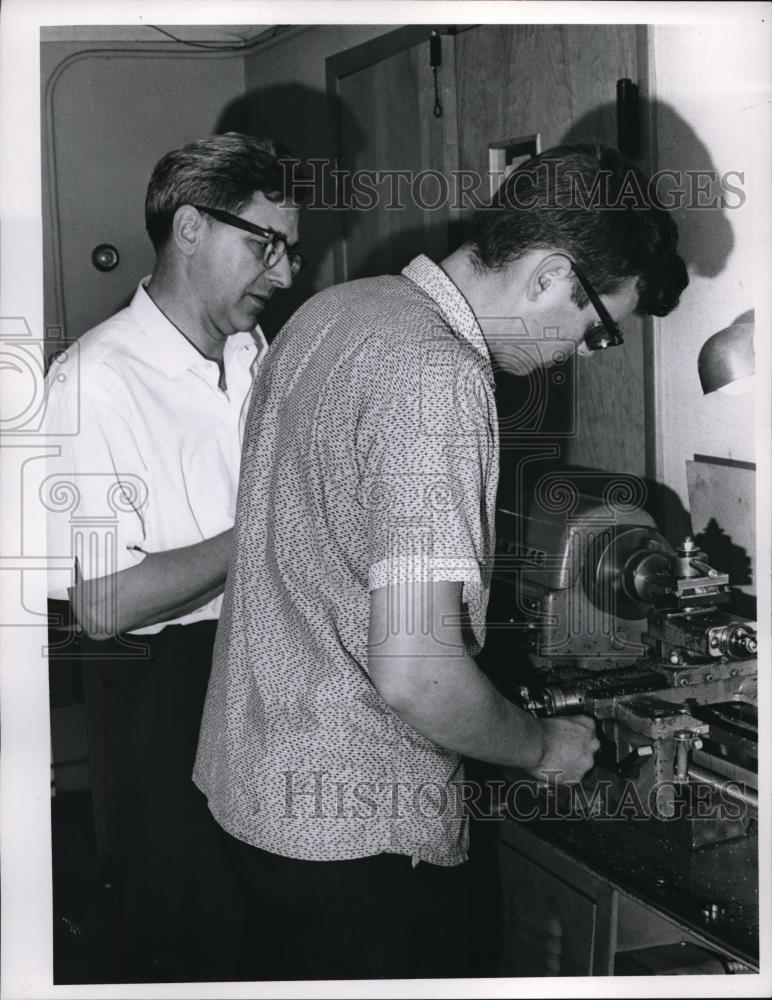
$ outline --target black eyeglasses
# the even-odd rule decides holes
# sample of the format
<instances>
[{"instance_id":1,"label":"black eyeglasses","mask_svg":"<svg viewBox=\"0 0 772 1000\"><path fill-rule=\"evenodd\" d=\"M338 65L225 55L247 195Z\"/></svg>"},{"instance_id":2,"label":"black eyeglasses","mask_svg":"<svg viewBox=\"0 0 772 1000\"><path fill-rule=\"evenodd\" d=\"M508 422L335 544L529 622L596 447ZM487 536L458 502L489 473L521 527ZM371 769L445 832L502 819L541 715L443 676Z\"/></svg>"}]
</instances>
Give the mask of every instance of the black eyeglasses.
<instances>
[{"instance_id":1,"label":"black eyeglasses","mask_svg":"<svg viewBox=\"0 0 772 1000\"><path fill-rule=\"evenodd\" d=\"M574 273L598 315L600 322L591 327L585 335L584 340L589 350L596 351L624 344L621 329L611 316L605 306L587 278L575 263L571 262Z\"/></svg>"},{"instance_id":2,"label":"black eyeglasses","mask_svg":"<svg viewBox=\"0 0 772 1000\"><path fill-rule=\"evenodd\" d=\"M266 269L274 268L286 255L288 260L292 278L298 274L305 262L301 254L297 251L288 248L285 238L272 231L255 224L223 210L199 205L192 205L200 212L206 213L218 221L251 234L264 241L263 258L263 263Z\"/></svg>"}]
</instances>

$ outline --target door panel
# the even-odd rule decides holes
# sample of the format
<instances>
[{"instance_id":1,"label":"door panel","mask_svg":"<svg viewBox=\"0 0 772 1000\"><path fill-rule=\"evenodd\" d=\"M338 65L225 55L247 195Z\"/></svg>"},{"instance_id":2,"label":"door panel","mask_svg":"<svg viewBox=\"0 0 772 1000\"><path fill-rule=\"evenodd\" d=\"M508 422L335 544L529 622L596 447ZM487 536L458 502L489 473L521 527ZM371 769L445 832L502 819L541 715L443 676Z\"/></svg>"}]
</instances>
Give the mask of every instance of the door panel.
<instances>
[{"instance_id":1,"label":"door panel","mask_svg":"<svg viewBox=\"0 0 772 1000\"><path fill-rule=\"evenodd\" d=\"M462 31L456 38L457 99L459 119L459 164L462 169L486 169L488 142L534 133L540 134L542 151L563 142L584 116L592 114L589 139L616 145L615 95L617 78L637 79L636 28L632 26L598 25L506 25L485 25Z\"/></svg>"},{"instance_id":2,"label":"door panel","mask_svg":"<svg viewBox=\"0 0 772 1000\"><path fill-rule=\"evenodd\" d=\"M398 271L421 251L438 260L448 253L449 193L445 197L444 188L454 157L457 122L453 106L454 88L453 37L442 36L442 64L437 75L442 117L434 115L435 94L433 73L429 62L429 39L342 77L338 83L338 96L347 113L341 121L340 167L347 172L378 171L382 180L373 184L376 196L365 196L345 213L344 252L342 280ZM356 123L356 136L344 126L348 120ZM356 199L356 192L349 190L348 197Z\"/></svg>"}]
</instances>

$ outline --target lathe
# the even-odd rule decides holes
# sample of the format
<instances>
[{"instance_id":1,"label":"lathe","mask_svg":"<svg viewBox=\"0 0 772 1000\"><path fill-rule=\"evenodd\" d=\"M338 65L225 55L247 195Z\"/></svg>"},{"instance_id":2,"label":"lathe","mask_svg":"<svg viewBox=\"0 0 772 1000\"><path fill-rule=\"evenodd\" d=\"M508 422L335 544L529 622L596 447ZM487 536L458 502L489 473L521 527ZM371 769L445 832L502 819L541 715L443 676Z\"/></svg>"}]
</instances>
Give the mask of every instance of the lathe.
<instances>
[{"instance_id":1,"label":"lathe","mask_svg":"<svg viewBox=\"0 0 772 1000\"><path fill-rule=\"evenodd\" d=\"M540 717L583 712L597 719L601 747L594 770L583 781L581 802L594 816L632 814L650 820L650 828L693 849L745 835L757 810L757 645L755 623L728 611L732 593L728 576L711 566L709 557L687 536L675 550L659 532L653 518L641 509L620 509L594 497L578 495L569 513L535 508L526 516L499 510L497 551L489 619L489 642L497 649L505 637L508 667L497 679L513 700Z\"/></svg>"}]
</instances>

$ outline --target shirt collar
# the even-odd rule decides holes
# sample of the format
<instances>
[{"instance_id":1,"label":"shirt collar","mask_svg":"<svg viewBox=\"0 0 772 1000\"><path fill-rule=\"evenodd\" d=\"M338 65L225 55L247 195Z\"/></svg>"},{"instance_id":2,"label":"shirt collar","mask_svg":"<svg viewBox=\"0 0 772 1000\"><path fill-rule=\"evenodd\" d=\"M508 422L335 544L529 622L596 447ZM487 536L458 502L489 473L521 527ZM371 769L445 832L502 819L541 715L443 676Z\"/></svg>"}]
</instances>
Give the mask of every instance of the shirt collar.
<instances>
[{"instance_id":1,"label":"shirt collar","mask_svg":"<svg viewBox=\"0 0 772 1000\"><path fill-rule=\"evenodd\" d=\"M149 335L158 369L173 378L188 370L207 367L210 363L169 320L150 297L145 288L148 278L144 278L140 283L128 309L138 323ZM261 356L268 347L259 325L254 331L240 332L227 338L224 347L224 362L227 376L231 358L237 359L237 363L250 366L259 352Z\"/></svg>"},{"instance_id":2,"label":"shirt collar","mask_svg":"<svg viewBox=\"0 0 772 1000\"><path fill-rule=\"evenodd\" d=\"M440 308L452 329L457 335L466 339L481 356L490 368L490 355L480 326L468 302L450 277L436 264L423 254L415 258L403 269L402 274L413 282L435 301Z\"/></svg>"}]
</instances>

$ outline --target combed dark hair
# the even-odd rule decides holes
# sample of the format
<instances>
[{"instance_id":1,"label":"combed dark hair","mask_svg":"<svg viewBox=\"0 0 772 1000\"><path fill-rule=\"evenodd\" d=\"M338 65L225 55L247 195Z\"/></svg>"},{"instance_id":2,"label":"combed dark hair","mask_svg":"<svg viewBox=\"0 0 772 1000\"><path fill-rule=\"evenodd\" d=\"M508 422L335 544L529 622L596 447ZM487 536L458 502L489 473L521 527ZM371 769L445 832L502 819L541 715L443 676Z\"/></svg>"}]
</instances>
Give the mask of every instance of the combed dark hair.
<instances>
[{"instance_id":1,"label":"combed dark hair","mask_svg":"<svg viewBox=\"0 0 772 1000\"><path fill-rule=\"evenodd\" d=\"M599 293L612 294L628 276L637 276L638 300L636 313L664 316L674 308L689 280L685 263L677 253L678 229L670 214L658 204L642 171L616 149L601 146L577 145L554 148L528 160L510 174L489 204L477 210L472 219L468 236L478 265L495 271L536 248L563 252L580 266ZM587 296L575 278L572 299L581 307L587 304Z\"/></svg>"},{"instance_id":2,"label":"combed dark hair","mask_svg":"<svg viewBox=\"0 0 772 1000\"><path fill-rule=\"evenodd\" d=\"M174 214L181 205L200 204L238 214L258 191L272 201L288 200L299 204L308 191L302 181L306 174L291 151L280 143L235 132L229 132L204 138L164 155L154 168L147 190L145 209L146 229L157 252L170 238Z\"/></svg>"}]
</instances>

